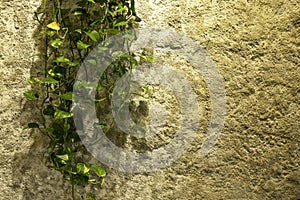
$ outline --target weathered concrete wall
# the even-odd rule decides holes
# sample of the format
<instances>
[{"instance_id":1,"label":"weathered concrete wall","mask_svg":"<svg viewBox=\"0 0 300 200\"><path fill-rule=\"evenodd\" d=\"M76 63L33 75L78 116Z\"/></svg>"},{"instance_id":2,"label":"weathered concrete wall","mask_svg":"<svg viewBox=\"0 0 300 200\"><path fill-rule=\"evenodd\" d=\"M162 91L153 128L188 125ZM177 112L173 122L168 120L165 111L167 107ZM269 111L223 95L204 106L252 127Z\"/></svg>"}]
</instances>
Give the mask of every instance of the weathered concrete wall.
<instances>
[{"instance_id":1,"label":"weathered concrete wall","mask_svg":"<svg viewBox=\"0 0 300 200\"><path fill-rule=\"evenodd\" d=\"M242 0L229 1L203 0L170 0L165 1L137 1L138 12L143 20L142 27L150 27L171 28L196 40L211 56L225 81L227 101L227 112L224 130L212 152L202 160L198 159L198 151L201 146L201 136L183 156L169 167L156 172L139 175L124 174L108 169L108 176L102 189L92 188L99 199L205 199L300 199L300 163L299 84L300 80L299 55L300 10L298 1L275 0L271 1L263 0L252 1ZM35 53L35 44L39 42L32 35L37 26L32 19L32 13L41 3L36 1L21 2L13 1L0 1L0 78L1 84L0 141L0 199L66 199L70 197L68 185L61 179L60 174L46 168L40 160L46 144L45 139L36 132L22 131L22 126L31 116L32 105L25 101L22 94L28 87L26 81L37 62L29 57ZM166 65L172 63L170 59L165 61ZM207 93L201 84L201 91Z\"/></svg>"}]
</instances>

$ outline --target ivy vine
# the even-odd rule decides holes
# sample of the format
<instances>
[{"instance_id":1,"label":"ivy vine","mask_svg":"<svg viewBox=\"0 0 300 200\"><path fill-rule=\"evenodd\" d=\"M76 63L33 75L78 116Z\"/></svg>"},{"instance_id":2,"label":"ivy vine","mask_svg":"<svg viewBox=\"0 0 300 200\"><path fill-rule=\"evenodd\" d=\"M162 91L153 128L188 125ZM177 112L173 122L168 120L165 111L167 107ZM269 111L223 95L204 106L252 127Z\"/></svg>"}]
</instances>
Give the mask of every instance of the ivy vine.
<instances>
[{"instance_id":1,"label":"ivy vine","mask_svg":"<svg viewBox=\"0 0 300 200\"><path fill-rule=\"evenodd\" d=\"M94 46L98 43L104 41L110 36L115 35L122 31L130 29L141 20L136 14L134 0L79 0L74 2L66 0L44 0L43 5L41 10L35 12L35 18L42 28L40 35L40 39L44 44L44 52L39 56L43 63L43 67L36 75L27 80L33 89L25 92L24 95L28 100L35 101L40 113L40 120L36 122L31 122L27 124L26 128L37 128L49 138L48 154L47 165L52 168L62 173L72 186L72 196L75 200L74 187L79 185L94 184L103 184L106 171L101 167L83 161L79 155L79 152L86 152L75 129L71 107L72 107L72 93L75 80L76 74L81 64ZM112 69L109 74L105 72L100 79L101 89L105 92L100 92L95 101L100 102L111 97L111 92L115 82L109 77L121 77L138 62L133 54L129 53L121 58L115 61L111 65ZM88 83L81 83L83 87ZM92 199L91 195L87 199Z\"/></svg>"}]
</instances>

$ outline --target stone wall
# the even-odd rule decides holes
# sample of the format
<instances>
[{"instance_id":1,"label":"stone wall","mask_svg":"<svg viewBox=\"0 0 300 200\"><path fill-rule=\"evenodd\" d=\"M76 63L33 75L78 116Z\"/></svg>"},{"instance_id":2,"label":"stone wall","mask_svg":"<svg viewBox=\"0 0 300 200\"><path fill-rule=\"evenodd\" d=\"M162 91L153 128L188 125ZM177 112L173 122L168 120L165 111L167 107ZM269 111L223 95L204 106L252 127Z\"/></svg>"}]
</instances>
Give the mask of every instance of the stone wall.
<instances>
[{"instance_id":1,"label":"stone wall","mask_svg":"<svg viewBox=\"0 0 300 200\"><path fill-rule=\"evenodd\" d=\"M226 92L227 112L224 129L212 152L203 159L199 159L198 151L201 147L202 137L201 133L185 154L170 166L155 172L131 175L109 169L105 185L101 188L87 188L79 190L95 192L97 199L138 199L153 199L157 200L176 199L181 200L196 199L300 199L300 163L299 84L300 80L299 55L300 10L298 0L258 0L254 1L240 0L227 1L207 0L155 0L150 2L142 0L137 2L137 12L143 20L141 26L172 29L193 39L210 54L224 80ZM46 143L45 138L37 132L23 131L22 127L27 120L33 117L33 105L25 100L22 93L29 88L26 79L30 77L38 63L32 55L36 54L38 42L33 36L37 26L33 20L33 13L42 3L37 1L9 1L5 0L0 2L0 80L1 84L0 131L0 199L70 199L70 188L58 173L45 167L42 160ZM201 79L186 71L186 78L196 80L194 87L200 94L207 97L207 90ZM158 55L154 55L156 60L177 67L180 72L181 63L173 58L164 60ZM204 116L209 115L209 105L203 108L208 110ZM202 131L205 135L205 127Z\"/></svg>"}]
</instances>

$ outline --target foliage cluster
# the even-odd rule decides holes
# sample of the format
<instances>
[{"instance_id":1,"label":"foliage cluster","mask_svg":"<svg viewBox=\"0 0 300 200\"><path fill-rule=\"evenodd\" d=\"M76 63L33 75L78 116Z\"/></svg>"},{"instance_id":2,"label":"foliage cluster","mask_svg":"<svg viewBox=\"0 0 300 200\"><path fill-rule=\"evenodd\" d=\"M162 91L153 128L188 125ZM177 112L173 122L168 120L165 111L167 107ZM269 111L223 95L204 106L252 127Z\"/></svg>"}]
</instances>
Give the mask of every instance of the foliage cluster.
<instances>
[{"instance_id":1,"label":"foliage cluster","mask_svg":"<svg viewBox=\"0 0 300 200\"><path fill-rule=\"evenodd\" d=\"M100 167L83 161L79 155L86 151L76 131L73 120L72 108L73 88L77 71L84 59L96 44L105 40L110 36L129 29L133 27L135 23L141 20L136 14L135 9L134 0L78 0L74 2L67 0L44 0L43 5L41 10L35 12L35 18L41 26L40 39L44 44L44 50L39 57L43 63L43 67L35 77L31 77L28 81L32 86L33 89L24 93L24 96L31 101L35 101L40 111L40 121L28 123L26 128L37 128L49 138L48 157L48 166L61 172L72 185L72 195L74 200L74 186L79 185L84 185L88 183L95 184L103 184L106 171ZM112 73L120 77L129 70L128 65L131 67L138 62L131 53L112 63ZM99 94L95 102L110 98L111 92L115 82L109 80L108 75L104 74L101 78L101 83L100 88L106 91ZM83 87L88 83L81 83Z\"/></svg>"}]
</instances>

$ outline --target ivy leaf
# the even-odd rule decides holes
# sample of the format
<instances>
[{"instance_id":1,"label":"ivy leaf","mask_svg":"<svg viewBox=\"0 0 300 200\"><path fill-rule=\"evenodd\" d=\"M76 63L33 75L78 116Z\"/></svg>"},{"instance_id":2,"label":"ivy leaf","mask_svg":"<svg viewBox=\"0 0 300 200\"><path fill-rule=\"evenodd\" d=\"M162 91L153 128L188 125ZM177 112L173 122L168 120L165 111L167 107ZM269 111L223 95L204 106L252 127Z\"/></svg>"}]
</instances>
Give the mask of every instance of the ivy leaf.
<instances>
[{"instance_id":1,"label":"ivy leaf","mask_svg":"<svg viewBox=\"0 0 300 200\"><path fill-rule=\"evenodd\" d=\"M35 81L32 79L27 79L27 82L32 85L34 85Z\"/></svg>"},{"instance_id":2,"label":"ivy leaf","mask_svg":"<svg viewBox=\"0 0 300 200\"><path fill-rule=\"evenodd\" d=\"M81 29L78 29L74 30L74 31L80 34L82 34L82 30Z\"/></svg>"},{"instance_id":3,"label":"ivy leaf","mask_svg":"<svg viewBox=\"0 0 300 200\"><path fill-rule=\"evenodd\" d=\"M103 168L93 165L91 165L91 169L95 172L97 176L102 177L106 176L106 172Z\"/></svg>"},{"instance_id":4,"label":"ivy leaf","mask_svg":"<svg viewBox=\"0 0 300 200\"><path fill-rule=\"evenodd\" d=\"M54 119L56 120L65 118L69 118L73 116L73 113L61 110L59 110L59 109L55 111L54 115Z\"/></svg>"},{"instance_id":5,"label":"ivy leaf","mask_svg":"<svg viewBox=\"0 0 300 200\"><path fill-rule=\"evenodd\" d=\"M48 23L47 27L54 30L59 31L60 29L60 24L56 22L53 22L49 24Z\"/></svg>"},{"instance_id":6,"label":"ivy leaf","mask_svg":"<svg viewBox=\"0 0 300 200\"><path fill-rule=\"evenodd\" d=\"M69 158L68 154L63 154L65 155L56 155L56 157L62 159L60 160L68 161L69 159Z\"/></svg>"},{"instance_id":7,"label":"ivy leaf","mask_svg":"<svg viewBox=\"0 0 300 200\"><path fill-rule=\"evenodd\" d=\"M95 42L97 42L100 38L100 34L96 31L94 30L90 32L85 32L87 36L88 34L89 37L90 38Z\"/></svg>"},{"instance_id":8,"label":"ivy leaf","mask_svg":"<svg viewBox=\"0 0 300 200\"><path fill-rule=\"evenodd\" d=\"M78 61L73 61L75 62L68 61L70 62L65 62L69 65L67 66L74 67L80 64L80 62Z\"/></svg>"},{"instance_id":9,"label":"ivy leaf","mask_svg":"<svg viewBox=\"0 0 300 200\"><path fill-rule=\"evenodd\" d=\"M125 54L121 51L116 51L112 53L112 57L115 58L120 58L124 55L127 55Z\"/></svg>"},{"instance_id":10,"label":"ivy leaf","mask_svg":"<svg viewBox=\"0 0 300 200\"><path fill-rule=\"evenodd\" d=\"M142 20L140 17L136 16L135 15L135 20L133 21L137 22L141 22Z\"/></svg>"},{"instance_id":11,"label":"ivy leaf","mask_svg":"<svg viewBox=\"0 0 300 200\"><path fill-rule=\"evenodd\" d=\"M59 48L63 43L63 41L61 39L57 38L54 40L50 40L49 44L53 47L55 48Z\"/></svg>"},{"instance_id":12,"label":"ivy leaf","mask_svg":"<svg viewBox=\"0 0 300 200\"><path fill-rule=\"evenodd\" d=\"M88 194L87 196L87 200L94 200L94 196L92 194Z\"/></svg>"},{"instance_id":13,"label":"ivy leaf","mask_svg":"<svg viewBox=\"0 0 300 200\"><path fill-rule=\"evenodd\" d=\"M28 123L24 128L24 129L35 128L39 128L39 124L35 123Z\"/></svg>"},{"instance_id":14,"label":"ivy leaf","mask_svg":"<svg viewBox=\"0 0 300 200\"><path fill-rule=\"evenodd\" d=\"M86 14L86 10L82 8L76 8L73 12L74 15L76 16L80 16ZM80 7L84 7L87 5L77 5Z\"/></svg>"},{"instance_id":15,"label":"ivy leaf","mask_svg":"<svg viewBox=\"0 0 300 200\"><path fill-rule=\"evenodd\" d=\"M86 44L81 41L78 41L77 44L77 48L80 50L88 48L90 45Z\"/></svg>"},{"instance_id":16,"label":"ivy leaf","mask_svg":"<svg viewBox=\"0 0 300 200\"><path fill-rule=\"evenodd\" d=\"M63 63L70 62L70 60L69 59L64 57L65 56L61 56L57 58L56 58L55 62L59 63Z\"/></svg>"},{"instance_id":17,"label":"ivy leaf","mask_svg":"<svg viewBox=\"0 0 300 200\"><path fill-rule=\"evenodd\" d=\"M81 11L74 11L74 15L77 16L79 16L83 14Z\"/></svg>"},{"instance_id":18,"label":"ivy leaf","mask_svg":"<svg viewBox=\"0 0 300 200\"><path fill-rule=\"evenodd\" d=\"M119 8L115 11L121 13L127 9L121 5L123 4L119 4L118 7Z\"/></svg>"},{"instance_id":19,"label":"ivy leaf","mask_svg":"<svg viewBox=\"0 0 300 200\"><path fill-rule=\"evenodd\" d=\"M96 65L97 64L96 60L92 59L88 59L90 60L87 60L87 62L93 65Z\"/></svg>"},{"instance_id":20,"label":"ivy leaf","mask_svg":"<svg viewBox=\"0 0 300 200\"><path fill-rule=\"evenodd\" d=\"M55 155L56 157L60 159L60 163L65 164L67 164L68 160L69 162L69 158L68 154L63 154L65 155Z\"/></svg>"},{"instance_id":21,"label":"ivy leaf","mask_svg":"<svg viewBox=\"0 0 300 200\"><path fill-rule=\"evenodd\" d=\"M72 97L73 93L71 92L67 92L69 93L66 93L62 95L60 95L60 99L61 97L62 99L72 101Z\"/></svg>"},{"instance_id":22,"label":"ivy leaf","mask_svg":"<svg viewBox=\"0 0 300 200\"><path fill-rule=\"evenodd\" d=\"M48 84L57 84L58 82L58 81L51 77L46 77L48 78L43 78L45 79L41 80L41 83Z\"/></svg>"},{"instance_id":23,"label":"ivy leaf","mask_svg":"<svg viewBox=\"0 0 300 200\"><path fill-rule=\"evenodd\" d=\"M46 31L40 32L43 34L47 35L51 37L55 35L55 31L48 30Z\"/></svg>"},{"instance_id":24,"label":"ivy leaf","mask_svg":"<svg viewBox=\"0 0 300 200\"><path fill-rule=\"evenodd\" d=\"M151 63L153 63L154 59L152 56L142 56L140 57Z\"/></svg>"},{"instance_id":25,"label":"ivy leaf","mask_svg":"<svg viewBox=\"0 0 300 200\"><path fill-rule=\"evenodd\" d=\"M126 21L123 21L119 22L113 25L116 27L123 26L129 23Z\"/></svg>"},{"instance_id":26,"label":"ivy leaf","mask_svg":"<svg viewBox=\"0 0 300 200\"><path fill-rule=\"evenodd\" d=\"M82 163L77 163L77 167L76 165L77 171L79 173L83 173L81 174L87 175L89 173L90 169L86 164Z\"/></svg>"},{"instance_id":27,"label":"ivy leaf","mask_svg":"<svg viewBox=\"0 0 300 200\"><path fill-rule=\"evenodd\" d=\"M38 94L36 92L32 91L27 91L22 94L29 100L34 100L38 99Z\"/></svg>"},{"instance_id":28,"label":"ivy leaf","mask_svg":"<svg viewBox=\"0 0 300 200\"><path fill-rule=\"evenodd\" d=\"M116 29L106 29L105 32L115 35L119 33L120 32Z\"/></svg>"},{"instance_id":29,"label":"ivy leaf","mask_svg":"<svg viewBox=\"0 0 300 200\"><path fill-rule=\"evenodd\" d=\"M55 108L51 105L47 105L47 106L43 111L44 114L47 115L53 115L55 112Z\"/></svg>"}]
</instances>

